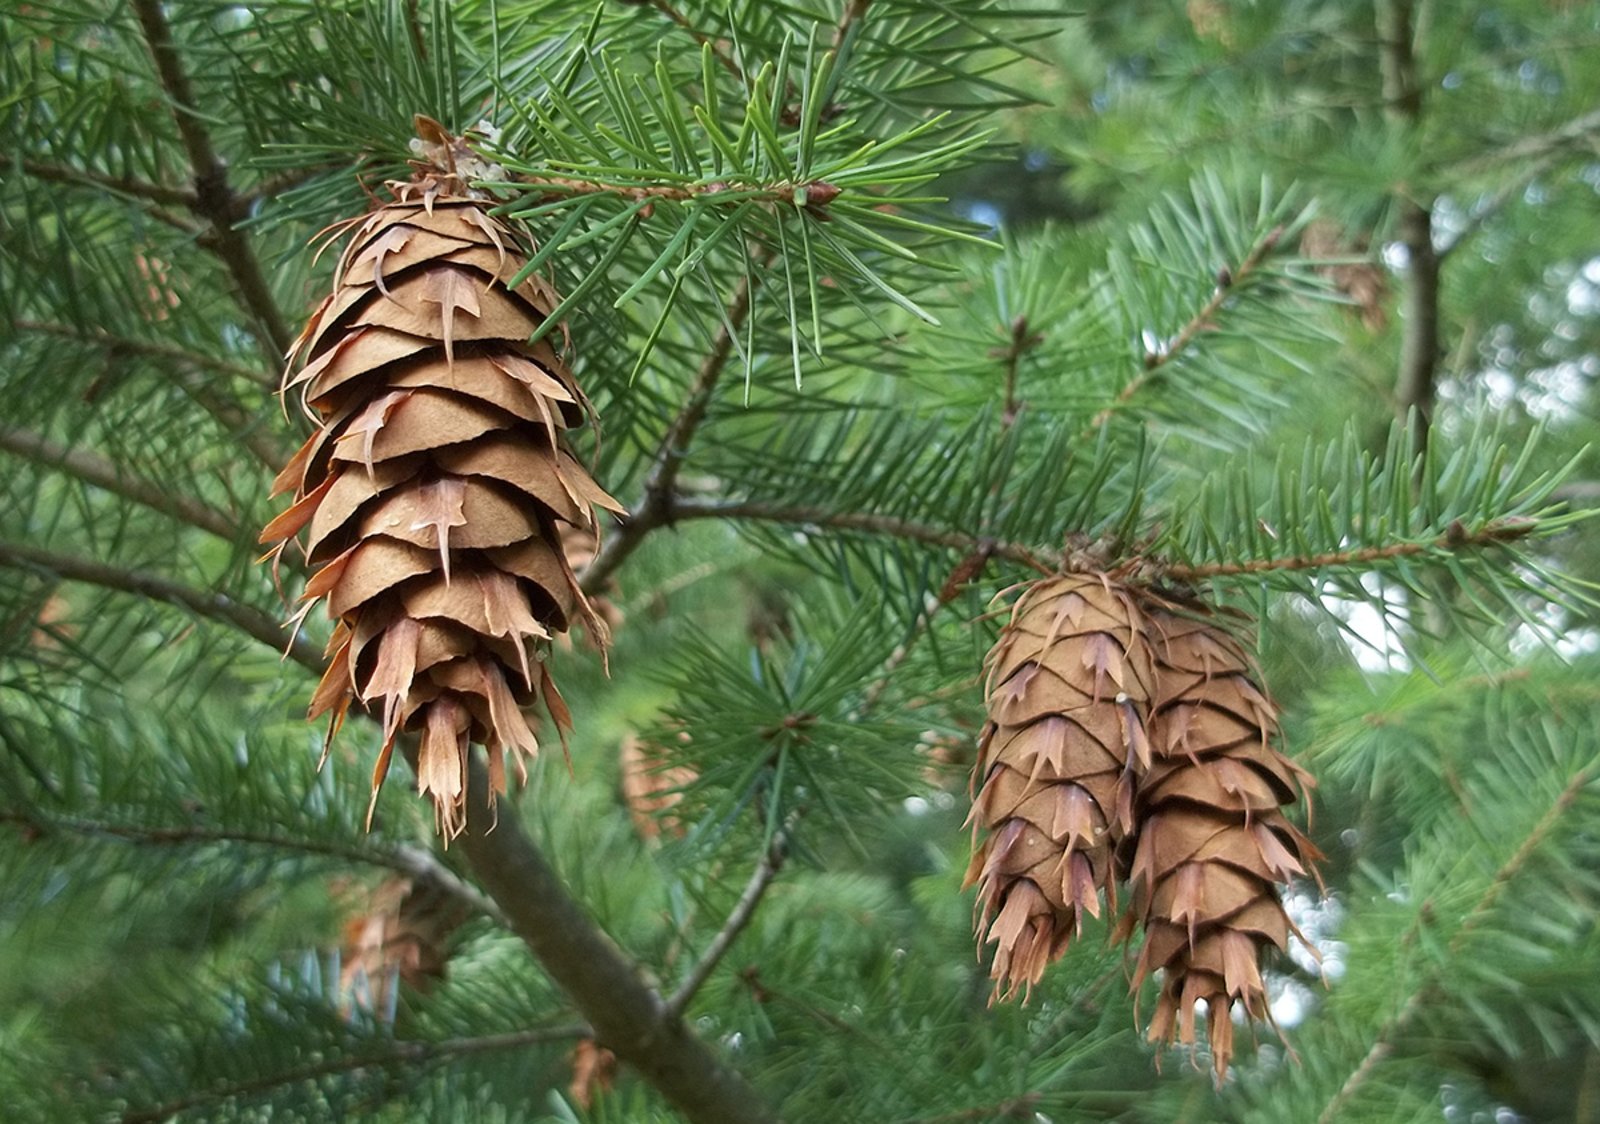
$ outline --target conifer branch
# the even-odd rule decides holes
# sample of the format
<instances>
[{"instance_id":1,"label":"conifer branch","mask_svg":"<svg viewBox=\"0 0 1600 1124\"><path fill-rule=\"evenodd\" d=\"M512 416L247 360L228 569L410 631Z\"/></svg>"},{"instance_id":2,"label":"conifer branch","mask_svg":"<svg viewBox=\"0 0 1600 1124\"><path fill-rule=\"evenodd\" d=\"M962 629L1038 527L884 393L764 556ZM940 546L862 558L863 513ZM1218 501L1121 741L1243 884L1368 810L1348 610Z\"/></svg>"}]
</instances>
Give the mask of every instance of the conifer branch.
<instances>
[{"instance_id":1,"label":"conifer branch","mask_svg":"<svg viewBox=\"0 0 1600 1124\"><path fill-rule=\"evenodd\" d=\"M252 1097L291 1085L368 1069L388 1068L403 1063L412 1065L583 1038L589 1034L586 1026L570 1025L432 1042L397 1042L383 1051L332 1058L261 1077L238 1081L175 1099L154 1107L128 1110L120 1118L122 1124L157 1124L190 1109L218 1105L231 1100Z\"/></svg>"},{"instance_id":2,"label":"conifer branch","mask_svg":"<svg viewBox=\"0 0 1600 1124\"><path fill-rule=\"evenodd\" d=\"M1409 417L1418 450L1426 447L1435 395L1435 385L1440 352L1440 289L1441 259L1433 246L1432 200L1402 186L1396 192L1399 237L1407 252L1406 288L1403 297L1403 330L1396 386L1396 409L1402 417ZM1417 143L1421 143L1419 128L1422 120L1424 86L1418 71L1411 0L1379 0L1376 13L1385 111L1395 129L1405 131Z\"/></svg>"},{"instance_id":3,"label":"conifer branch","mask_svg":"<svg viewBox=\"0 0 1600 1124\"><path fill-rule=\"evenodd\" d=\"M142 180L129 176L118 176L46 161L23 157L18 159L17 164L23 174L37 180L80 186L132 197L165 206L195 207L196 197L192 190Z\"/></svg>"},{"instance_id":4,"label":"conifer branch","mask_svg":"<svg viewBox=\"0 0 1600 1124\"><path fill-rule=\"evenodd\" d=\"M836 511L821 507L778 504L755 500L733 501L706 501L678 497L667 506L667 522L704 518L743 519L880 535L931 545L972 552L981 549L989 556L1002 558L1028 566L1044 574L1054 573L1050 559L1019 543L986 540L977 535L872 512Z\"/></svg>"},{"instance_id":5,"label":"conifer branch","mask_svg":"<svg viewBox=\"0 0 1600 1124\"><path fill-rule=\"evenodd\" d=\"M1157 350L1147 351L1142 358L1143 371L1122 388L1112 403L1095 414L1080 436L1080 440L1103 428L1115 414L1157 377L1160 371L1186 351L1199 335L1213 327L1215 318L1227 300L1247 278L1251 276L1277 247L1285 230L1280 226L1272 229L1257 242L1235 268L1224 267L1219 271L1212 295L1171 340Z\"/></svg>"},{"instance_id":6,"label":"conifer branch","mask_svg":"<svg viewBox=\"0 0 1600 1124\"><path fill-rule=\"evenodd\" d=\"M419 61L426 63L428 58L426 39L421 23L418 0L406 0L405 7L406 23L412 46Z\"/></svg>"},{"instance_id":7,"label":"conifer branch","mask_svg":"<svg viewBox=\"0 0 1600 1124\"><path fill-rule=\"evenodd\" d=\"M139 596L165 603L228 626L279 651L308 669L321 673L324 662L319 646L298 634L286 643L284 629L274 616L217 591L198 589L152 574L21 544L0 541L0 565L46 572L67 580Z\"/></svg>"},{"instance_id":8,"label":"conifer branch","mask_svg":"<svg viewBox=\"0 0 1600 1124\"><path fill-rule=\"evenodd\" d=\"M902 1124L962 1124L966 1122L990 1122L1004 1120L1033 1120L1037 1118L1036 1107L1041 1099L1040 1093L1025 1093L990 1104L963 1110L958 1110L933 1116L912 1118Z\"/></svg>"},{"instance_id":9,"label":"conifer branch","mask_svg":"<svg viewBox=\"0 0 1600 1124\"><path fill-rule=\"evenodd\" d=\"M236 518L197 499L179 494L156 482L133 476L109 459L89 450L70 448L32 431L0 425L0 449L31 461L58 469L86 483L121 496L188 525L230 541L238 535L239 523Z\"/></svg>"},{"instance_id":10,"label":"conifer branch","mask_svg":"<svg viewBox=\"0 0 1600 1124\"><path fill-rule=\"evenodd\" d=\"M826 181L817 180L800 183L781 183L742 185L720 181L704 184L624 184L553 175L517 174L514 182L520 185L546 189L553 194L562 196L611 194L635 202L658 200L683 202L697 200L736 206L751 202L785 203L792 206L802 197L807 208L823 208L841 193L840 187Z\"/></svg>"},{"instance_id":11,"label":"conifer branch","mask_svg":"<svg viewBox=\"0 0 1600 1124\"><path fill-rule=\"evenodd\" d=\"M274 391L278 390L278 377L266 371L226 362L208 354L173 345L115 335L96 329L81 329L65 323L22 319L11 323L18 330L66 339L101 348L114 357L134 356L179 363L252 382Z\"/></svg>"},{"instance_id":12,"label":"conifer branch","mask_svg":"<svg viewBox=\"0 0 1600 1124\"><path fill-rule=\"evenodd\" d=\"M870 4L870 0L847 0L835 29L830 48L836 52L843 46L855 25L864 19Z\"/></svg>"},{"instance_id":13,"label":"conifer branch","mask_svg":"<svg viewBox=\"0 0 1600 1124\"><path fill-rule=\"evenodd\" d=\"M1503 893L1514 882L1577 799L1580 793L1600 775L1600 762L1592 762L1575 771L1539 820L1524 838L1514 853L1496 870L1484 892L1464 917L1441 957L1441 964L1450 965L1462 955L1466 939L1485 921ZM1444 998L1441 981L1436 978L1413 992L1399 1010L1378 1031L1370 1048L1318 1116L1316 1124L1330 1124L1381 1063L1394 1052L1396 1037L1404 1031L1414 1017L1433 1000ZM1412 930L1426 923L1426 917L1420 915ZM1411 944L1415 932L1407 936L1405 943Z\"/></svg>"},{"instance_id":14,"label":"conifer branch","mask_svg":"<svg viewBox=\"0 0 1600 1124\"><path fill-rule=\"evenodd\" d=\"M175 367L170 372L172 381L271 472L275 473L289 458L290 450L278 437L262 428L263 415L252 416L230 395L218 392L213 383L191 368Z\"/></svg>"},{"instance_id":15,"label":"conifer branch","mask_svg":"<svg viewBox=\"0 0 1600 1124\"><path fill-rule=\"evenodd\" d=\"M928 595L907 636L891 653L864 694L858 717L874 708L893 680L895 674L911 653L918 640L929 632L941 610L956 599L962 587L982 573L995 552L996 542L988 532L987 518L982 532L976 539L970 553L958 563L935 594ZM1023 355L1043 341L1043 333L1030 332L1026 316L1018 315L1010 326L1008 345L994 353L1002 361L1004 376L1004 398L998 426L1003 436L1014 425L1024 405L1017 397L1018 366ZM997 481L994 488L997 492L1003 483Z\"/></svg>"},{"instance_id":16,"label":"conifer branch","mask_svg":"<svg viewBox=\"0 0 1600 1124\"><path fill-rule=\"evenodd\" d=\"M601 550L580 577L585 592L595 592L638 547L645 536L674 519L674 487L696 432L704 419L725 368L734 350L735 335L748 318L752 304L752 274L740 279L689 391L663 437L645 479L643 497L631 510L631 516L606 541Z\"/></svg>"},{"instance_id":17,"label":"conifer branch","mask_svg":"<svg viewBox=\"0 0 1600 1124\"><path fill-rule=\"evenodd\" d=\"M936 593L927 595L904 640L894 648L865 692L857 714L858 718L874 708L920 639L930 632L940 612L957 598L963 586L983 573L995 551L995 541L989 533L988 517L970 552L954 568ZM1002 436L1013 427L1024 405L1017 397L1018 370L1022 356L1043 341L1043 333L1030 332L1027 317L1020 314L1011 322L1007 346L992 353L1003 363L1004 397L998 426ZM1004 482L996 481L994 490L999 491Z\"/></svg>"},{"instance_id":18,"label":"conifer branch","mask_svg":"<svg viewBox=\"0 0 1600 1124\"><path fill-rule=\"evenodd\" d=\"M1170 580L1189 583L1217 577L1242 576L1271 572L1308 570L1357 566L1422 555L1448 553L1467 548L1492 546L1525 537L1538 529L1537 521L1525 517L1491 521L1471 531L1457 521L1443 534L1433 539L1419 542L1400 542L1310 555L1211 563L1192 566L1180 564L1158 564L1159 572Z\"/></svg>"},{"instance_id":19,"label":"conifer branch","mask_svg":"<svg viewBox=\"0 0 1600 1124\"><path fill-rule=\"evenodd\" d=\"M746 84L747 80L743 70L729 52L725 42L714 38L701 31L681 12L675 8L669 0L621 0L621 2L635 6L652 8L690 35L696 43L704 47L709 46L716 61L737 80L742 84Z\"/></svg>"},{"instance_id":20,"label":"conifer branch","mask_svg":"<svg viewBox=\"0 0 1600 1124\"><path fill-rule=\"evenodd\" d=\"M722 1063L642 978L635 965L593 922L569 893L560 877L517 825L517 810L502 797L490 804L487 769L477 754L470 762L467 829L457 840L486 890L503 908L513 928L556 983L564 989L593 1028L593 1038L636 1069L695 1124L766 1124L779 1119L737 1071Z\"/></svg>"},{"instance_id":21,"label":"conifer branch","mask_svg":"<svg viewBox=\"0 0 1600 1124\"><path fill-rule=\"evenodd\" d=\"M864 693L855 717L859 717L874 709L894 679L896 673L910 655L917 641L931 629L938 613L947 602L941 598L930 596L915 618L904 640L893 649Z\"/></svg>"},{"instance_id":22,"label":"conifer branch","mask_svg":"<svg viewBox=\"0 0 1600 1124\"><path fill-rule=\"evenodd\" d=\"M142 204L141 213L191 238L203 237L204 228L186 215L168 209L164 201L192 207L193 194L130 178L115 177L42 161L24 159L19 161L19 168L23 175L39 181L83 188L102 198L109 192L139 200Z\"/></svg>"},{"instance_id":23,"label":"conifer branch","mask_svg":"<svg viewBox=\"0 0 1600 1124\"><path fill-rule=\"evenodd\" d=\"M696 1124L761 1124L778 1119L739 1074L722 1064L639 976L636 967L591 920L518 825L516 808L500 799L489 809L487 771L480 757L471 760L468 828L459 841L485 888L503 912L506 924L526 942L535 957L595 1027L592 1036L636 1068ZM278 649L281 630L271 616L219 594L195 590L160 578L14 544L0 543L0 564L46 570L64 578L149 597L227 624ZM312 671L321 672L324 661L316 645L297 637L288 656ZM166 1117L146 1115L135 1119L158 1120Z\"/></svg>"},{"instance_id":24,"label":"conifer branch","mask_svg":"<svg viewBox=\"0 0 1600 1124\"><path fill-rule=\"evenodd\" d=\"M351 169L353 164L348 161L322 161L294 168L278 173L247 189L234 194L234 204L233 221L240 222L253 216L258 207L326 172L342 168Z\"/></svg>"},{"instance_id":25,"label":"conifer branch","mask_svg":"<svg viewBox=\"0 0 1600 1124\"><path fill-rule=\"evenodd\" d=\"M787 833L781 829L775 834L738 900L721 928L678 989L667 999L665 1008L668 1016L681 1016L700 989L752 919L766 892L783 866L787 856Z\"/></svg>"},{"instance_id":26,"label":"conifer branch","mask_svg":"<svg viewBox=\"0 0 1600 1124\"><path fill-rule=\"evenodd\" d=\"M1031 332L1026 316L1018 314L1011 326L1007 345L993 353L1002 361L1004 377L1004 392L1000 423L1002 431L1009 430L1017 419L1024 404L1017 397L1018 370L1022 356L1043 341L1043 333Z\"/></svg>"},{"instance_id":27,"label":"conifer branch","mask_svg":"<svg viewBox=\"0 0 1600 1124\"><path fill-rule=\"evenodd\" d=\"M706 518L743 519L872 534L996 557L1021 564L1047 575L1055 573L1062 559L1052 553L1036 552L1023 544L985 539L979 536L885 515L751 501L706 501L678 497L667 507L667 523ZM1502 544L1528 536L1538 530L1537 520L1516 517L1491 521L1473 530L1457 523L1435 538L1420 542L1402 542L1308 555L1199 564L1153 563L1163 577L1179 582L1195 582L1211 578L1352 566ZM952 582L968 578L952 576Z\"/></svg>"},{"instance_id":28,"label":"conifer branch","mask_svg":"<svg viewBox=\"0 0 1600 1124\"><path fill-rule=\"evenodd\" d=\"M32 812L0 809L0 822L16 824L41 834L56 831L85 836L115 839L139 846L196 846L234 844L340 860L347 863L378 867L435 885L464 904L472 913L485 916L505 925L504 915L496 904L443 865L432 853L405 844L387 848L362 846L305 837L246 831L225 827L194 824L167 826L114 823L70 816L42 815Z\"/></svg>"},{"instance_id":29,"label":"conifer branch","mask_svg":"<svg viewBox=\"0 0 1600 1124\"><path fill-rule=\"evenodd\" d=\"M65 324L25 320L15 322L18 329L74 340L102 348L110 359L136 355L171 365L163 368L169 379L224 428L228 430L265 466L275 472L287 460L288 452L277 439L260 428L260 422L201 372L210 371L244 379L277 390L276 380L261 372L217 361L185 349L91 331L81 331Z\"/></svg>"},{"instance_id":30,"label":"conifer branch","mask_svg":"<svg viewBox=\"0 0 1600 1124\"><path fill-rule=\"evenodd\" d=\"M899 669L909 657L917 641L929 632L941 610L956 600L962 588L982 573L994 552L994 540L985 537L976 543L973 550L955 566L936 594L929 594L904 640L892 651L863 695L862 700L853 717L858 720L874 709Z\"/></svg>"},{"instance_id":31,"label":"conifer branch","mask_svg":"<svg viewBox=\"0 0 1600 1124\"><path fill-rule=\"evenodd\" d=\"M1537 159L1556 154L1568 148L1589 144L1600 136L1600 107L1581 115L1546 133L1521 138L1497 150L1472 159L1456 167L1456 171L1466 174L1478 173L1496 165L1519 162L1532 158Z\"/></svg>"},{"instance_id":32,"label":"conifer branch","mask_svg":"<svg viewBox=\"0 0 1600 1124\"><path fill-rule=\"evenodd\" d=\"M1513 200L1522 196L1530 185L1558 162L1558 157L1551 155L1534 161L1517 176L1508 180L1486 200L1476 205L1468 221L1449 243L1435 251L1441 264L1480 231Z\"/></svg>"},{"instance_id":33,"label":"conifer branch","mask_svg":"<svg viewBox=\"0 0 1600 1124\"><path fill-rule=\"evenodd\" d=\"M459 876L430 851L401 843L394 848L393 853L398 869L410 876L413 880L435 885L466 905L474 913L490 919L503 928L510 929L509 920L499 904L476 887Z\"/></svg>"},{"instance_id":34,"label":"conifer branch","mask_svg":"<svg viewBox=\"0 0 1600 1124\"><path fill-rule=\"evenodd\" d=\"M206 129L188 78L173 41L170 26L160 0L133 0L132 6L138 18L161 85L168 98L177 129L192 166L194 178L194 214L210 223L215 241L214 250L232 278L243 305L257 323L274 358L287 352L293 338L270 290L261 266L243 234L232 224L240 207L228 183L227 170Z\"/></svg>"}]
</instances>

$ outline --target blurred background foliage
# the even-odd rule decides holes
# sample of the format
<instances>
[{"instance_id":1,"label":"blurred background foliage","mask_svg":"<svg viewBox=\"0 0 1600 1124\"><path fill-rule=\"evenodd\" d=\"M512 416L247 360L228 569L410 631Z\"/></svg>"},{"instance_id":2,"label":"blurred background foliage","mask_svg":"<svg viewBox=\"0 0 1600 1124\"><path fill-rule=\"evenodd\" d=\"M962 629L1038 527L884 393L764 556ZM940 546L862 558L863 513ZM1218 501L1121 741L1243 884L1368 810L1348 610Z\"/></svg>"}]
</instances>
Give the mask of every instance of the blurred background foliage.
<instances>
[{"instance_id":1,"label":"blurred background foliage","mask_svg":"<svg viewBox=\"0 0 1600 1124\"><path fill-rule=\"evenodd\" d=\"M361 832L375 731L353 722L320 772L321 734L300 720L312 678L272 649L283 602L254 556L270 477L301 431L274 401L278 356L329 277L305 243L403 170L414 112L463 130L489 120L506 211L527 221L564 293L576 371L603 418L597 477L645 518L612 535L591 572L615 624L608 676L582 634L553 654L578 726L569 761L547 752L517 807L591 916L667 993L686 979L781 832L785 857L748 928L693 997L688 1019L793 1120L1600 1121L1600 634L1593 610L1600 467L1590 446L1600 401L1600 9L1570 0L1087 3L1071 17L1019 3L915 0L142 3L9 4L1 30L0 294L0 1102L8 1119L648 1121L676 1118L649 1086L584 1043L579 1017L503 924L397 775ZM1188 1056L1143 1042L1122 961L1092 928L1024 1006L990 1006L959 881L991 598L1058 554L1069 533L1171 564L1210 596L1255 614L1264 676L1286 713L1289 751L1321 778L1310 832L1328 854L1326 896L1295 886L1292 911L1314 947L1276 964L1271 984L1286 1043L1265 1032L1221 1088ZM705 412L661 491L665 434L698 395ZM693 185L688 197L648 205L623 187ZM821 181L841 190L819 208L792 191Z\"/></svg>"}]
</instances>

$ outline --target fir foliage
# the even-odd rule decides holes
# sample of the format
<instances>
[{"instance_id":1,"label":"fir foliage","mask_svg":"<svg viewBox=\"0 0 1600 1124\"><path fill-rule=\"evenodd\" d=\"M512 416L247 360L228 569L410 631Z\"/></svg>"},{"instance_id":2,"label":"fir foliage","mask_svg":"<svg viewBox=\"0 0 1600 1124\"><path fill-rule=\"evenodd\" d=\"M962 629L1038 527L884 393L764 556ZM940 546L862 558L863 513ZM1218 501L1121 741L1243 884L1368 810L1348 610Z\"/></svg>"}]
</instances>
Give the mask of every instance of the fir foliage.
<instances>
[{"instance_id":1,"label":"fir foliage","mask_svg":"<svg viewBox=\"0 0 1600 1124\"><path fill-rule=\"evenodd\" d=\"M336 0L259 4L13 4L0 30L0 826L0 1101L9 1119L650 1121L678 1119L1395 1121L1479 1113L1583 1121L1600 1063L1600 713L1596 707L1594 386L1600 303L1595 212L1599 26L1592 6L1527 0L1467 4L1089 5L1076 17L1010 0ZM307 244L407 170L416 113L436 119L498 166L481 184L564 298L550 328L602 419L577 452L633 516L607 528L582 583L619 612L608 674L581 638L557 657L577 730L570 765L546 751L496 828L441 850L415 795L392 783L362 832L377 725L356 718L320 772L321 735L301 721L330 625L314 616L293 640L279 625L306 573L254 565L270 480L304 432L274 397L284 351L333 270ZM1242 1035L1230 1077L1143 1039L1103 922L1091 922L1022 1005L987 1005L988 967L973 957L963 788L984 716L980 669L1001 628L995 595L1086 555L1127 579L1254 613L1262 674L1282 708L1287 752L1321 779L1308 832L1327 855L1328 896L1295 884L1287 904L1313 945L1269 965L1268 994L1288 1041ZM397 876L428 883L463 910L442 984L374 1008L342 981L342 932L374 885ZM666 790L641 836L623 799L617 746L638 736ZM561 935L633 967L609 1010L538 924L560 916ZM573 1089L575 1045L606 1026L622 1061L614 1086ZM679 1085L659 1062L664 1043L695 1060Z\"/></svg>"}]
</instances>

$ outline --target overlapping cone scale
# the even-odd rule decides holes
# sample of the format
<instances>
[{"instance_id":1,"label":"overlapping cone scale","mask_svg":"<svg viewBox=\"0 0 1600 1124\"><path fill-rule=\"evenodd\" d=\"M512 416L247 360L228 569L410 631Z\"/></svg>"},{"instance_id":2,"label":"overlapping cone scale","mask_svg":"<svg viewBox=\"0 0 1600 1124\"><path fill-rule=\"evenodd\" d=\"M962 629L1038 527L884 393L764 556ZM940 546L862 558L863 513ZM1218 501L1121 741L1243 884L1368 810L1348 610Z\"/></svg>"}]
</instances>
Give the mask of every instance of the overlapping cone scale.
<instances>
[{"instance_id":1,"label":"overlapping cone scale","mask_svg":"<svg viewBox=\"0 0 1600 1124\"><path fill-rule=\"evenodd\" d=\"M1134 974L1133 986L1159 971L1162 985L1148 1034L1153 1041L1195 1043L1196 1002L1205 999L1213 1065L1220 1080L1233 1053L1232 1010L1236 1004L1252 1020L1271 1021L1259 959L1268 946L1284 949L1293 927L1280 901L1279 885L1308 872L1321 853L1280 811L1311 785L1310 778L1280 752L1277 709L1257 685L1249 657L1203 605L1168 602L1146 592L1139 599L1151 632L1157 682L1150 722L1152 763L1140 786L1136 806L1137 836L1126 844L1134 912L1146 934Z\"/></svg>"},{"instance_id":2,"label":"overlapping cone scale","mask_svg":"<svg viewBox=\"0 0 1600 1124\"><path fill-rule=\"evenodd\" d=\"M312 567L301 615L321 600L336 621L327 671L312 700L311 716L330 714L330 741L353 702L380 714L385 742L373 776L374 800L400 730L419 732L418 788L434 800L440 831L448 838L463 828L469 744L485 745L492 788L504 792L507 751L520 771L539 744L522 710L540 699L562 734L571 722L542 658L549 640L580 620L601 644L606 631L579 587L562 542L563 527L597 534L595 507L621 511L566 447L565 432L587 421L588 403L550 342L526 343L558 302L553 289L536 275L510 288L529 256L519 237L476 200L427 178L396 187L396 201L351 224L331 293L313 315L291 352L284 390L297 389L317 428L275 481L274 494L292 492L294 503L262 532L275 557L300 533Z\"/></svg>"},{"instance_id":3,"label":"overlapping cone scale","mask_svg":"<svg viewBox=\"0 0 1600 1124\"><path fill-rule=\"evenodd\" d=\"M1071 574L1042 579L1029 584L1015 603L1011 619L985 661L987 716L973 778L975 795L969 820L982 840L975 850L964 884L978 886L977 927L980 940L996 945L991 970L997 998L1028 991L1080 930L1083 915L1100 916L1102 890L1115 908L1114 849L1133 830L1134 786L1152 759L1145 727L1156 682L1142 618L1129 591L1100 574Z\"/></svg>"}]
</instances>

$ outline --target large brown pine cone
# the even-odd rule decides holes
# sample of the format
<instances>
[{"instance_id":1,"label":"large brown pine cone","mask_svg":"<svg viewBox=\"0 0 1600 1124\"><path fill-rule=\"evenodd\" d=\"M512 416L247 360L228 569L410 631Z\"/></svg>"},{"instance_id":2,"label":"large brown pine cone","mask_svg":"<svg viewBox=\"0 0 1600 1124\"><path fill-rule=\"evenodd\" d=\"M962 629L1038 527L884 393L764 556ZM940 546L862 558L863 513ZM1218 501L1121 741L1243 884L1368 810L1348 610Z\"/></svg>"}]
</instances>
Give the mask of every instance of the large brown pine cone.
<instances>
[{"instance_id":1,"label":"large brown pine cone","mask_svg":"<svg viewBox=\"0 0 1600 1124\"><path fill-rule=\"evenodd\" d=\"M293 490L295 503L267 527L261 540L283 546L303 529L312 574L302 615L321 598L336 621L327 671L312 700L311 715L331 714L330 741L353 700L381 711L384 743L373 777L374 801L400 730L420 730L419 790L433 799L439 829L448 839L463 828L469 743L485 745L493 790L504 792L506 750L520 770L539 745L521 710L541 697L559 731L571 721L540 654L579 617L601 643L606 631L582 593L561 544L560 526L594 527L593 505L621 511L568 450L563 432L586 421L587 401L548 342L526 343L558 301L553 289L537 275L508 288L529 257L517 235L450 176L426 176L395 188L395 201L357 221L340 260L334 287L296 341L285 386L299 387L318 428L275 481L275 494Z\"/></svg>"},{"instance_id":2,"label":"large brown pine cone","mask_svg":"<svg viewBox=\"0 0 1600 1124\"><path fill-rule=\"evenodd\" d=\"M1072 574L1035 581L1018 597L1012 618L986 660L988 721L981 736L973 786L978 789L969 820L985 838L974 854L963 886L979 885L977 932L997 946L991 969L997 997L1010 997L1020 985L1025 994L1081 928L1083 913L1099 917L1102 888L1115 900L1113 853L1117 843L1132 831L1135 783L1151 759L1145 731L1155 676L1140 614L1128 590L1100 574Z\"/></svg>"},{"instance_id":3,"label":"large brown pine cone","mask_svg":"<svg viewBox=\"0 0 1600 1124\"><path fill-rule=\"evenodd\" d=\"M1322 854L1280 811L1313 784L1309 776L1274 747L1280 737L1277 708L1257 685L1248 655L1205 606L1167 602L1145 593L1141 600L1151 631L1157 684L1150 724L1153 761L1139 788L1136 810L1138 831L1129 873L1134 913L1146 931L1132 985L1161 970L1161 991L1148 1034L1153 1041L1195 1043L1196 1002L1205 999L1213 1064L1220 1080L1233 1053L1232 1007L1236 1004L1253 1020L1271 1021L1259 960L1268 945L1284 949L1293 927L1281 903L1278 886L1306 872Z\"/></svg>"}]
</instances>

